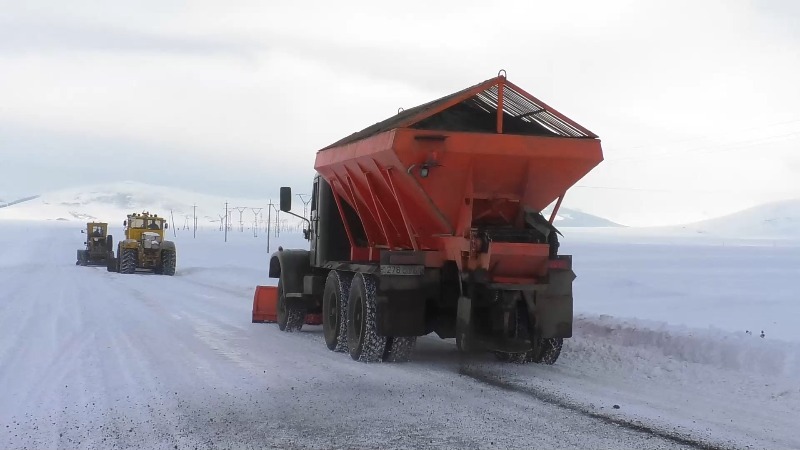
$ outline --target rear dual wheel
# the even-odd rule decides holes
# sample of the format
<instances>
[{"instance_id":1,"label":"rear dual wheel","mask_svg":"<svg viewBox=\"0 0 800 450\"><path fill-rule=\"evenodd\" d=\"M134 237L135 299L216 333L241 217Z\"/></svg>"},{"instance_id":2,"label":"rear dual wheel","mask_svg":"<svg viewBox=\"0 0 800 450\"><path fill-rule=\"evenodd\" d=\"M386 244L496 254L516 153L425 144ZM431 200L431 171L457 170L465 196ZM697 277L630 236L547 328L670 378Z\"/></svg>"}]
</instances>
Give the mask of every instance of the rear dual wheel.
<instances>
[{"instance_id":1,"label":"rear dual wheel","mask_svg":"<svg viewBox=\"0 0 800 450\"><path fill-rule=\"evenodd\" d=\"M387 338L387 342L383 357L383 361L388 362L406 362L410 360L410 357L416 343L416 336L410 337L391 337Z\"/></svg>"},{"instance_id":2,"label":"rear dual wheel","mask_svg":"<svg viewBox=\"0 0 800 450\"><path fill-rule=\"evenodd\" d=\"M347 323L346 327L347 347L352 359L362 362L404 362L409 360L416 342L416 337L390 337L379 335L377 331L377 304L376 300L377 288L377 280L373 275L358 273L353 277L347 299L346 311Z\"/></svg>"},{"instance_id":3,"label":"rear dual wheel","mask_svg":"<svg viewBox=\"0 0 800 450\"><path fill-rule=\"evenodd\" d=\"M519 364L536 363L551 365L555 363L559 356L563 345L563 338L537 338L534 343L532 350L525 352L495 352L496 358L501 361L506 362Z\"/></svg>"},{"instance_id":4,"label":"rear dual wheel","mask_svg":"<svg viewBox=\"0 0 800 450\"><path fill-rule=\"evenodd\" d=\"M377 335L376 279L371 275L358 272L353 279L348 299L347 315L348 319L347 326L348 349L352 359L362 362L380 362L383 358L387 342L386 336Z\"/></svg>"},{"instance_id":5,"label":"rear dual wheel","mask_svg":"<svg viewBox=\"0 0 800 450\"><path fill-rule=\"evenodd\" d=\"M517 338L522 339L529 338L531 342L531 350L523 352L493 352L498 360L517 364L536 363L551 365L555 363L559 356L563 345L563 338L544 338L533 336L527 307L521 304L516 309L515 320L515 334Z\"/></svg>"}]
</instances>

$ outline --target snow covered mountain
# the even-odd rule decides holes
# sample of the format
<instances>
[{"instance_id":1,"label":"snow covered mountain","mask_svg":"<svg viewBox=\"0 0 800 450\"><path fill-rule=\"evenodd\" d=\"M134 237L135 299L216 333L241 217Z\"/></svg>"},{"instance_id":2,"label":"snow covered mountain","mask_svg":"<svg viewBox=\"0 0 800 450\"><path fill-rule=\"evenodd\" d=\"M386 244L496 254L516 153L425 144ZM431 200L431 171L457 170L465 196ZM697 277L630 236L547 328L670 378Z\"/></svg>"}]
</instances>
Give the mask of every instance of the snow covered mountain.
<instances>
[{"instance_id":1,"label":"snow covered mountain","mask_svg":"<svg viewBox=\"0 0 800 450\"><path fill-rule=\"evenodd\" d=\"M724 236L747 238L800 238L800 199L796 199L770 203L754 207L735 213L717 218L686 225L682 228L700 233L705 233Z\"/></svg>"},{"instance_id":2,"label":"snow covered mountain","mask_svg":"<svg viewBox=\"0 0 800 450\"><path fill-rule=\"evenodd\" d=\"M168 217L171 210L177 225L183 224L186 216L192 217L193 205L197 205L198 223L219 222L220 215L224 215L226 201L231 211L231 223L236 224L239 220L239 213L236 207L248 207L242 213L243 221L248 224L253 222L255 216L251 208L262 208L266 218L266 208L270 199L246 199L208 195L177 188L127 181L65 189L48 193L0 209L0 219L47 221L53 220L82 222L95 220L113 223L121 222L126 215L132 212L145 211Z\"/></svg>"},{"instance_id":3,"label":"snow covered mountain","mask_svg":"<svg viewBox=\"0 0 800 450\"><path fill-rule=\"evenodd\" d=\"M572 209L561 207L554 221L554 223L557 228L562 227L621 227L624 226L604 218ZM552 210L546 210L544 214L549 220L550 211Z\"/></svg>"},{"instance_id":4,"label":"snow covered mountain","mask_svg":"<svg viewBox=\"0 0 800 450\"><path fill-rule=\"evenodd\" d=\"M0 219L77 221L82 222L93 220L115 223L120 221L131 212L144 210L167 217L171 210L176 224L181 225L187 216L191 217L193 213L193 205L197 205L198 223L219 222L219 215L224 215L225 201L231 210L231 223L235 226L239 220L239 212L236 207L247 207L242 213L242 219L245 224L252 223L255 217L252 208L263 208L264 215L270 199L245 199L208 195L177 188L126 181L65 189L22 200L15 205L13 201L8 207L0 208ZM620 225L600 217L567 208L561 207L555 221L557 227L619 227ZM298 200L293 206L297 209L303 206Z\"/></svg>"}]
</instances>

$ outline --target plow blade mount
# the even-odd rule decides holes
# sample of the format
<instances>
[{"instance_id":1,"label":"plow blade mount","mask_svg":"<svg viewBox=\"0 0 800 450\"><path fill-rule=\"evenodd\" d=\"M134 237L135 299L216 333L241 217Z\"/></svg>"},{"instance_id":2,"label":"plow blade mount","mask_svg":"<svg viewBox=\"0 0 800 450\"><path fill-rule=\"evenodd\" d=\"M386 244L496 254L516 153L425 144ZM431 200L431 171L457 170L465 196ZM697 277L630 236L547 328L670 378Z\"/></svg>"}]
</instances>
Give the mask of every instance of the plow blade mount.
<instances>
[{"instance_id":1,"label":"plow blade mount","mask_svg":"<svg viewBox=\"0 0 800 450\"><path fill-rule=\"evenodd\" d=\"M277 306L278 298L276 286L257 286L254 295L252 314L252 323L272 323L277 322ZM322 314L307 314L305 318L305 324L312 325L322 325Z\"/></svg>"}]
</instances>

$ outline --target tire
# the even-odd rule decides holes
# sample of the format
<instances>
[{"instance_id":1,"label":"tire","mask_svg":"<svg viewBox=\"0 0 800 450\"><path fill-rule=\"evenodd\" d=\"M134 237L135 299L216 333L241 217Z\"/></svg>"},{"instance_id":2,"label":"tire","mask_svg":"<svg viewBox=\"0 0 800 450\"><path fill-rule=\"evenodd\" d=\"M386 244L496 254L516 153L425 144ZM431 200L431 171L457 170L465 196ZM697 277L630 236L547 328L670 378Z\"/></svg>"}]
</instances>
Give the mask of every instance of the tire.
<instances>
[{"instance_id":1,"label":"tire","mask_svg":"<svg viewBox=\"0 0 800 450\"><path fill-rule=\"evenodd\" d=\"M331 270L326 280L323 296L322 312L323 320L323 332L326 345L331 351L344 352L348 351L347 318L347 310L348 300L353 274L346 272Z\"/></svg>"},{"instance_id":2,"label":"tire","mask_svg":"<svg viewBox=\"0 0 800 450\"><path fill-rule=\"evenodd\" d=\"M530 336L532 344L532 349L525 352L494 352L496 358L501 361L518 364L537 363L551 365L555 363L559 356L563 345L563 338L545 338ZM516 321L517 331L517 335L530 335L529 321L527 318L527 307L521 307L517 309Z\"/></svg>"},{"instance_id":3,"label":"tire","mask_svg":"<svg viewBox=\"0 0 800 450\"><path fill-rule=\"evenodd\" d=\"M135 272L137 263L137 250L133 249L123 249L121 253L119 264L119 272L123 274L132 274Z\"/></svg>"},{"instance_id":4,"label":"tire","mask_svg":"<svg viewBox=\"0 0 800 450\"><path fill-rule=\"evenodd\" d=\"M416 337L395 337L387 338L387 342L383 360L386 362L405 362L409 361L415 345L416 343Z\"/></svg>"},{"instance_id":5,"label":"tire","mask_svg":"<svg viewBox=\"0 0 800 450\"><path fill-rule=\"evenodd\" d=\"M117 266L117 261L114 257L113 251L109 251L107 255L106 266L108 272L116 272L118 271Z\"/></svg>"},{"instance_id":6,"label":"tire","mask_svg":"<svg viewBox=\"0 0 800 450\"><path fill-rule=\"evenodd\" d=\"M277 288L278 301L277 304L277 322L280 330L287 332L295 332L301 330L305 320L306 312L305 308L292 308L287 304L283 289L282 281L279 280Z\"/></svg>"},{"instance_id":7,"label":"tire","mask_svg":"<svg viewBox=\"0 0 800 450\"><path fill-rule=\"evenodd\" d=\"M456 328L456 345L459 352L463 354L477 353L478 347L475 343L474 332L471 327L472 305L472 299L463 296L459 297L458 304Z\"/></svg>"},{"instance_id":8,"label":"tire","mask_svg":"<svg viewBox=\"0 0 800 450\"><path fill-rule=\"evenodd\" d=\"M563 345L563 338L539 338L533 350L527 354L530 359L530 362L551 365L555 363L560 355Z\"/></svg>"},{"instance_id":9,"label":"tire","mask_svg":"<svg viewBox=\"0 0 800 450\"><path fill-rule=\"evenodd\" d=\"M348 299L348 320L347 325L348 349L352 359L362 362L378 362L382 361L386 347L386 337L377 335L376 312L376 292L377 288L374 276L360 273L354 276Z\"/></svg>"},{"instance_id":10,"label":"tire","mask_svg":"<svg viewBox=\"0 0 800 450\"><path fill-rule=\"evenodd\" d=\"M176 252L171 250L163 250L161 256L161 266L159 272L164 275L171 276L175 275L176 267Z\"/></svg>"}]
</instances>

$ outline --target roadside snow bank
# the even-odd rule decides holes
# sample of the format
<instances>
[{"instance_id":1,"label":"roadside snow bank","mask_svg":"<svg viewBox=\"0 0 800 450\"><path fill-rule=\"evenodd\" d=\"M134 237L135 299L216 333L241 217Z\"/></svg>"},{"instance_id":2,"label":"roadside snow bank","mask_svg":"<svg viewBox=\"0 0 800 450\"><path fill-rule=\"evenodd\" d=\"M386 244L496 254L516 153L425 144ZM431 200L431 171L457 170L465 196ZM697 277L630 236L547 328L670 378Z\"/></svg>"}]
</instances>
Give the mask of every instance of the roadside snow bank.
<instances>
[{"instance_id":1,"label":"roadside snow bank","mask_svg":"<svg viewBox=\"0 0 800 450\"><path fill-rule=\"evenodd\" d=\"M604 315L598 316L581 315L575 318L574 329L575 335L589 341L595 339L614 346L645 349L650 352L655 351L667 357L680 361L703 364L723 369L736 370L757 374L800 378L800 344L759 337L761 330L738 334L716 329L698 329L641 320L626 320Z\"/></svg>"}]
</instances>

